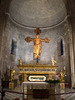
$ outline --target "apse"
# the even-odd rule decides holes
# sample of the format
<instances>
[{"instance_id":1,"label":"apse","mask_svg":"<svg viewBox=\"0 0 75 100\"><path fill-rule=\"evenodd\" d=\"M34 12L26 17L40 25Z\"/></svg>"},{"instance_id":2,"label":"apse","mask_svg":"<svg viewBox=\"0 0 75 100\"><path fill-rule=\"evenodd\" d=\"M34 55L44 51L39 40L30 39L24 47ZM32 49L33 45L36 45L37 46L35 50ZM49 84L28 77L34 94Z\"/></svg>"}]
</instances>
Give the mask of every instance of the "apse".
<instances>
[{"instance_id":1,"label":"apse","mask_svg":"<svg viewBox=\"0 0 75 100\"><path fill-rule=\"evenodd\" d=\"M42 49L39 61L39 64L52 64L51 60L51 56L53 56L57 63L56 64L57 66L61 66L57 69L59 70L65 66L69 66L69 54L67 53L69 49L68 44L68 34L66 26L67 14L65 5L63 1L61 0L40 0L12 0L10 4L9 11L9 12L5 13L8 15L8 19L6 27L6 32L7 42L9 45L9 47L6 47L6 50L10 52L11 50L11 43L15 38L14 44L14 51L13 49L14 53L12 54L11 54L7 52L6 54L5 52L5 56L7 53L9 56L10 62L13 64L10 66L14 66L16 69L16 65L20 62L17 61L20 59L20 56L23 60L23 64L36 64L36 60L34 59L33 48L33 42L27 43L25 40L26 37L35 38L36 38L36 35L34 31L38 28L41 30L40 38L43 39L47 38L46 37L50 39L50 42L48 43L42 42ZM10 65L9 61L8 64L9 65ZM5 57L4 59L6 59Z\"/></svg>"}]
</instances>

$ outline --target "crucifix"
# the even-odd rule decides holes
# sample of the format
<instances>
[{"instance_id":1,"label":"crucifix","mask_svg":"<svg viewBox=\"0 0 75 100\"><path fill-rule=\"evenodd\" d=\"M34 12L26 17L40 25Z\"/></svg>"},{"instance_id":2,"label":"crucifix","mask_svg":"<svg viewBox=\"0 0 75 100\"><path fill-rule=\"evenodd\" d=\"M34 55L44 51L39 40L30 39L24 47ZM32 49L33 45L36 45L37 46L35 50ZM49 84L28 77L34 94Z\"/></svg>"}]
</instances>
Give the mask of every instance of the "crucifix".
<instances>
[{"instance_id":1,"label":"crucifix","mask_svg":"<svg viewBox=\"0 0 75 100\"><path fill-rule=\"evenodd\" d=\"M45 39L41 39L40 37L41 31L38 27L34 32L36 33L36 38L34 38L26 37L25 40L27 42L31 42L31 40L34 44L33 50L34 58L35 58L37 63L39 62L39 60L42 50L42 42L44 42L49 43L50 39L46 37Z\"/></svg>"}]
</instances>

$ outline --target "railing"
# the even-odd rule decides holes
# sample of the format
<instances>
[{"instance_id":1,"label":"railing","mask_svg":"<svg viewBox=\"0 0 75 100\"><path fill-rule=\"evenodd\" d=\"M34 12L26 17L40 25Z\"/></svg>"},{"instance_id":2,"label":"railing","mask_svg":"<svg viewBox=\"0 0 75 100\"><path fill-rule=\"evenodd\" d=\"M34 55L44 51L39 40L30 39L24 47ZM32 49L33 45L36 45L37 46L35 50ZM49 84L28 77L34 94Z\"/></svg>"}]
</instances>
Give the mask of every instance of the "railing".
<instances>
[{"instance_id":1,"label":"railing","mask_svg":"<svg viewBox=\"0 0 75 100\"><path fill-rule=\"evenodd\" d=\"M69 98L68 99L63 98L65 94L67 96L68 95L68 97L73 95L74 97L72 97L73 99L74 100L75 97L75 91L72 91L72 92L66 92L66 93L57 93L57 94L43 94L41 93L41 94L26 94L22 92L16 92L16 91L12 91L12 90L4 90L3 92L0 91L0 93L1 95L0 96L3 96L3 99L0 100L31 100L27 98L28 96L33 96L34 95L35 96L35 95L38 95L38 96L46 96L47 97L48 96L48 98L51 98L55 96L56 100L58 100L56 97L57 96L59 97L59 100L69 100ZM50 99L50 100L54 100L54 99ZM35 99L32 99L35 100ZM25 97L26 96L26 97ZM44 100L44 99L43 99ZM47 100L47 99L46 99ZM49 100L49 99L48 100ZM72 100L72 99L71 100Z\"/></svg>"},{"instance_id":2,"label":"railing","mask_svg":"<svg viewBox=\"0 0 75 100\"><path fill-rule=\"evenodd\" d=\"M19 90L20 91L13 89L3 89L1 86L0 97L1 99L0 100L38 100L35 98L39 98L39 100L42 100L40 99L44 100L69 100L68 97L69 98L70 97L71 98L72 95L72 98L74 99L70 99L71 100L74 100L75 96L75 92L72 88L71 90L70 87L71 85L69 83L65 83L65 85L68 90L68 92L65 92L66 89L62 89L58 88L58 92L51 93L49 92L50 93L46 92L48 93L43 92L39 93L41 92L37 93L35 92L28 92L30 93L23 91L24 87L21 91ZM32 96L33 99L31 99ZM60 91L61 90L63 91Z\"/></svg>"}]
</instances>

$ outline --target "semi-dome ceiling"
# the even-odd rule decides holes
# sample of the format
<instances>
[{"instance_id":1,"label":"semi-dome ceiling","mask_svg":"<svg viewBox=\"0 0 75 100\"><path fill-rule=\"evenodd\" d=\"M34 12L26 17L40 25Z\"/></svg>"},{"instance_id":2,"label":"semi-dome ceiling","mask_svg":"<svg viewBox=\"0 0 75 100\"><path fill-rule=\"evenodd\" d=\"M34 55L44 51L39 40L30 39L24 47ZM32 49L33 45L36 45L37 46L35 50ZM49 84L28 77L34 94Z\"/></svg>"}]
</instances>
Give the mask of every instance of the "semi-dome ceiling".
<instances>
[{"instance_id":1,"label":"semi-dome ceiling","mask_svg":"<svg viewBox=\"0 0 75 100\"><path fill-rule=\"evenodd\" d=\"M45 27L50 26L56 24L60 22L65 18L66 14L66 9L64 4L62 0L12 0L11 5L10 3L10 8L9 13L10 11L10 16L17 22L24 25L32 27Z\"/></svg>"}]
</instances>

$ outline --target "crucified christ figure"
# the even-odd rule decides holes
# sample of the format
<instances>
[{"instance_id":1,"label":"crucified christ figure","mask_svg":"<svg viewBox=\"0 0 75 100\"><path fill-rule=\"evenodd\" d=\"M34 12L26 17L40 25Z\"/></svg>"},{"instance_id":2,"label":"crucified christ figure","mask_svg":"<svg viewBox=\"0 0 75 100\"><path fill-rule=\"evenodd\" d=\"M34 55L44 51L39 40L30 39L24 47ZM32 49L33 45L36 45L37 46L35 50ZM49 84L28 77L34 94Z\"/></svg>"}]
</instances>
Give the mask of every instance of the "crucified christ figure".
<instances>
[{"instance_id":1,"label":"crucified christ figure","mask_svg":"<svg viewBox=\"0 0 75 100\"><path fill-rule=\"evenodd\" d=\"M36 58L37 60L37 64L38 62L38 58L39 60L42 50L42 42L44 42L49 43L50 39L46 37L45 39L41 39L40 36L41 31L38 27L34 32L36 33L36 38L32 38L28 37L24 39L26 40L24 41L29 42L33 41L34 45L33 50L35 60Z\"/></svg>"}]
</instances>

